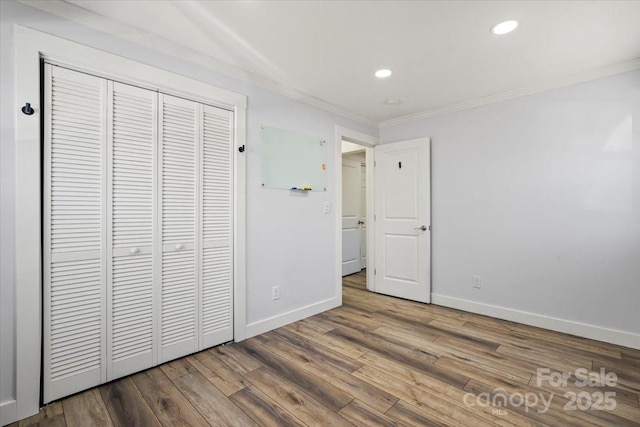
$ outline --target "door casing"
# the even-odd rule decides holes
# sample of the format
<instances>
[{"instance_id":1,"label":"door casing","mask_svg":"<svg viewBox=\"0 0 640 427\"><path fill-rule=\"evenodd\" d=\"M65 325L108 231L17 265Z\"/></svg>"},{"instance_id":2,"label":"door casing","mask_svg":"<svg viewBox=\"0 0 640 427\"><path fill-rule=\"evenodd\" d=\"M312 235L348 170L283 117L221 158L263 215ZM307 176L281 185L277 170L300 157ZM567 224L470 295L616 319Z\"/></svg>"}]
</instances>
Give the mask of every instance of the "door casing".
<instances>
[{"instance_id":1,"label":"door casing","mask_svg":"<svg viewBox=\"0 0 640 427\"><path fill-rule=\"evenodd\" d=\"M365 148L366 158L366 172L367 212L373 212L373 192L374 188L373 177L373 147L379 144L379 138L339 126L335 126L335 152L334 156L335 172L335 184L336 188L334 200L335 228L336 237L335 238L335 288L336 296L340 304L342 303L342 190L342 153L340 148L343 140L361 145ZM374 252L373 243L373 227L368 225L366 230L367 236L367 270L366 275L367 289L372 290L373 280L373 256Z\"/></svg>"}]
</instances>

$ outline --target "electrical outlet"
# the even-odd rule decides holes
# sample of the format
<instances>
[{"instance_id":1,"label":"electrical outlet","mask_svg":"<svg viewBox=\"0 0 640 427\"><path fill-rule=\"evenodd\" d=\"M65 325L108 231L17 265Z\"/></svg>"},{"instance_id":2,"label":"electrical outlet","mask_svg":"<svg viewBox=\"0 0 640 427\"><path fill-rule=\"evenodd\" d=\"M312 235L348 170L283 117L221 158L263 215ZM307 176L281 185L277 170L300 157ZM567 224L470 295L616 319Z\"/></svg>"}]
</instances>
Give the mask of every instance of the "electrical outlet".
<instances>
[{"instance_id":1,"label":"electrical outlet","mask_svg":"<svg viewBox=\"0 0 640 427\"><path fill-rule=\"evenodd\" d=\"M481 289L482 285L482 280L480 276L472 276L472 287L477 289Z\"/></svg>"},{"instance_id":2,"label":"electrical outlet","mask_svg":"<svg viewBox=\"0 0 640 427\"><path fill-rule=\"evenodd\" d=\"M276 300L280 299L280 287L278 286L273 286L272 289L272 300Z\"/></svg>"}]
</instances>

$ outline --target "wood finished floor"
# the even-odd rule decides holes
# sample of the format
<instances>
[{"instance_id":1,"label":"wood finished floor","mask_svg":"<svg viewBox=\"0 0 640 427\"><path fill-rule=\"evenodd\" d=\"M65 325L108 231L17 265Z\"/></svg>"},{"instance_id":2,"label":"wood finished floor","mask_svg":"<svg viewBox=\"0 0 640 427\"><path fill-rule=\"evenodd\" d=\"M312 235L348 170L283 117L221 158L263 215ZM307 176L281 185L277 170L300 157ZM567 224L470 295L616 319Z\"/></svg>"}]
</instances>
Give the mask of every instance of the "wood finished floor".
<instances>
[{"instance_id":1,"label":"wood finished floor","mask_svg":"<svg viewBox=\"0 0 640 427\"><path fill-rule=\"evenodd\" d=\"M491 426L495 425L606 426L640 425L640 351L450 309L411 302L366 292L363 272L343 278L343 306L239 343L216 347L110 383L48 405L37 415L11 426L45 425L50 426L267 426L414 425ZM577 387L573 376L565 386L553 387L547 383L536 385L536 368L548 368L553 372L574 372L580 368L617 373L616 387ZM568 400L565 393L595 392L615 392L616 408L612 410L564 410ZM514 398L514 404L503 408L493 408L467 396L473 407L465 406L466 393L473 395L506 393ZM519 406L515 397L528 394L551 399L551 405L545 413Z\"/></svg>"}]
</instances>

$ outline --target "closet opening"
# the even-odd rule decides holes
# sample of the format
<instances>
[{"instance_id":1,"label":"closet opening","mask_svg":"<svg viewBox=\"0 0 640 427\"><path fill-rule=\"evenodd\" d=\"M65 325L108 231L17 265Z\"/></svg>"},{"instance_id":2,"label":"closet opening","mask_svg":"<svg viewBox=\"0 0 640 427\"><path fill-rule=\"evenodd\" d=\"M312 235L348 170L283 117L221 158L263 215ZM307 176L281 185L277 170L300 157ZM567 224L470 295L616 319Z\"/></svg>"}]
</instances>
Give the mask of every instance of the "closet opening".
<instances>
[{"instance_id":1,"label":"closet opening","mask_svg":"<svg viewBox=\"0 0 640 427\"><path fill-rule=\"evenodd\" d=\"M42 61L62 69L67 68L88 76L111 81L106 88L100 85L99 98L107 100L109 91L127 86L173 97L202 104L202 110L219 109L231 115L230 161L232 173L231 205L232 213L231 255L233 262L230 270L233 278L233 293L231 317L233 341L242 341L246 336L246 153L239 152L238 148L246 145L246 118L247 96L214 86L210 83L193 79L84 45L20 26L14 28L15 39L16 77L15 96L22 104L30 103L35 113L26 115L17 107L15 114L15 170L16 192L15 229L16 298L15 313L15 361L16 419L21 419L37 413L40 403L55 399L54 393L47 394L45 389L42 401L39 396L47 381L44 376L55 377L57 381L56 393L60 396L74 392L71 386L65 391L60 385L65 379L68 384L74 383L69 378L78 373L92 378L86 388L96 381L104 382L109 375L119 375L115 365L120 365L122 374L126 367L146 357L152 361L170 356L170 351L156 350L161 345L169 344L171 331L159 332L162 326L152 320L155 335L150 356L137 353L131 343L137 342L133 338L128 342L123 339L116 340L121 347L110 346L112 358L108 360L108 343L124 329L107 338L106 315L101 314L99 363L87 355L96 356L96 347L75 341L75 347L61 345L59 339L54 349L45 334L46 323L53 321L57 338L64 337L70 340L84 338L90 340L95 331L91 326L85 330L73 329L80 323L73 316L93 316L96 306L100 306L101 313L114 309L106 302L92 305L88 304L71 308L68 302L91 297L95 268L105 272L110 263L92 258L97 252L101 256L111 250L112 260L134 252L138 262L147 257L156 258L165 245L157 248L155 242L146 246L139 244L129 246L126 254L121 254L124 248L99 239L98 250L90 246L96 244L95 236L90 236L93 224L89 218L83 226L73 227L61 223L75 220L64 216L70 212L67 208L56 212L56 225L42 220L47 213L47 200L52 202L53 190L47 195L47 167L45 148L43 142L46 127L51 124L51 118L47 118L47 98ZM62 161L49 168L59 185L74 182L90 186L94 184L96 170L107 184L109 177L103 174L103 170L87 167L96 157L92 147L83 146L86 136L95 135L96 128L105 131L98 124L85 122L75 133L83 137L74 139L64 132L58 133L64 141L50 157ZM77 82L67 80L66 83L74 87L74 91L59 91L60 101L81 93L81 99L70 103L71 108L64 107L66 114L75 110L85 118L96 117L95 110L91 111L91 93L96 94L96 90L78 87ZM83 214L74 219L94 213L96 207L89 191L62 191L56 186L55 202L49 205L59 208L71 200L79 201L83 197L84 208L75 212ZM45 318L43 307L46 301L44 282L48 273L50 279L55 276L55 306L50 304L49 311L71 317L59 317L55 320ZM122 93L118 100L136 104L131 113L118 116L119 122L137 125L143 125L144 120L137 120L135 114L141 113L140 99ZM64 161L74 165L66 172L84 170L84 175L80 177L62 173L59 167ZM208 341L200 335L216 333L212 328L198 326L197 335L198 345ZM209 252L222 251L220 243L203 242L198 247ZM107 212L101 208L108 205L100 189L98 211L106 220ZM68 292L74 281L84 282L87 288L82 292ZM55 268L45 273L44 256L57 263ZM131 148L139 155L146 152L137 147L118 147L118 156ZM76 277L70 277L70 264L82 265L85 271L76 270ZM100 109L99 117L111 117L108 107ZM55 251L45 254L47 240L55 245ZM84 237L82 250L70 250L81 241L80 235ZM69 125L68 121L56 119L55 126ZM124 237L121 233L124 222L119 222L118 240ZM109 235L107 227L98 227L103 236ZM55 238L45 232L46 226L55 231ZM118 132L124 132L128 127L123 125L118 127ZM87 359L73 360L82 353ZM97 158L107 160L101 151ZM115 242L115 234L110 234L111 243ZM130 352L131 358L122 357L127 354L126 347ZM203 265L204 261L199 258L194 261ZM121 168L118 177L125 177ZM142 330L149 325L141 322ZM118 203L125 200L117 195ZM184 251L192 250L184 244ZM54 357L46 361L47 354ZM141 345L149 342L140 339ZM124 316L118 320L126 323ZM56 370L51 370L53 360ZM138 314L145 317L142 309ZM134 322L135 315L128 320ZM107 278L101 274L101 281ZM211 323L216 317L209 317ZM118 107L121 112L127 109ZM114 365L107 369L106 364ZM107 289L101 282L102 289ZM160 190L152 184L153 189ZM199 254L197 247L194 253Z\"/></svg>"}]
</instances>

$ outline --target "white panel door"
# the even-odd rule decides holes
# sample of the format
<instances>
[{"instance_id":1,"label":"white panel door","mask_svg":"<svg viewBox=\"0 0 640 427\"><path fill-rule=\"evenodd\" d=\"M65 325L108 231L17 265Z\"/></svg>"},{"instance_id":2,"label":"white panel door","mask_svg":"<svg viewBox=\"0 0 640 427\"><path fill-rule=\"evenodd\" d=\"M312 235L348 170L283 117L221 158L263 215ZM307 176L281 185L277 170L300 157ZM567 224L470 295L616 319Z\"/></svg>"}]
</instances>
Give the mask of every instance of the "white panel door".
<instances>
[{"instance_id":1,"label":"white panel door","mask_svg":"<svg viewBox=\"0 0 640 427\"><path fill-rule=\"evenodd\" d=\"M106 367L104 363L106 347L105 321L106 299L106 219L105 169L107 80L45 64L45 152L43 182L44 204L43 227L43 277L44 281L43 302L43 400L47 402L94 386L106 381Z\"/></svg>"},{"instance_id":2,"label":"white panel door","mask_svg":"<svg viewBox=\"0 0 640 427\"><path fill-rule=\"evenodd\" d=\"M360 252L361 258L361 263L360 268L365 270L366 266L366 257L367 239L366 241L367 234L366 230L367 220L367 211L366 188L366 163L361 163L361 182L360 205L360 222L361 228L360 232L361 236Z\"/></svg>"},{"instance_id":3,"label":"white panel door","mask_svg":"<svg viewBox=\"0 0 640 427\"><path fill-rule=\"evenodd\" d=\"M157 140L157 93L152 91L114 82L108 82L112 89L109 103L110 129L110 153L108 157L110 218L108 222L110 274L108 285L108 322L107 379L111 380L156 365L154 285L158 279L154 274L154 242L157 235L155 214L156 192L156 172L155 163Z\"/></svg>"},{"instance_id":4,"label":"white panel door","mask_svg":"<svg viewBox=\"0 0 640 427\"><path fill-rule=\"evenodd\" d=\"M359 223L360 217L361 188L360 177L360 162L348 159L343 159L342 164L342 276L344 276L361 271L361 255L360 251L361 237L361 232Z\"/></svg>"},{"instance_id":5,"label":"white panel door","mask_svg":"<svg viewBox=\"0 0 640 427\"><path fill-rule=\"evenodd\" d=\"M233 295L233 209L233 168L233 133L233 114L229 111L205 105L202 109L201 162L201 203L202 209L201 222L200 245L202 249L200 257L201 272L200 277L201 290L200 297L200 332L201 336L199 349L207 348L233 339L232 303Z\"/></svg>"},{"instance_id":6,"label":"white panel door","mask_svg":"<svg viewBox=\"0 0 640 427\"><path fill-rule=\"evenodd\" d=\"M375 232L376 244L375 267L375 292L422 302L430 302L430 159L429 138L380 145L375 147Z\"/></svg>"},{"instance_id":7,"label":"white panel door","mask_svg":"<svg viewBox=\"0 0 640 427\"><path fill-rule=\"evenodd\" d=\"M198 126L198 118L201 113L201 106L197 103L160 93L159 107L160 111L160 145L159 166L161 170L160 186L161 238L161 282L159 327L160 333L160 363L198 351L198 309L197 256L199 239L197 203L199 199L198 188L198 178L200 166L198 142L200 138Z\"/></svg>"}]
</instances>

